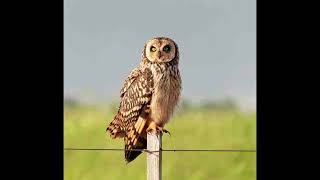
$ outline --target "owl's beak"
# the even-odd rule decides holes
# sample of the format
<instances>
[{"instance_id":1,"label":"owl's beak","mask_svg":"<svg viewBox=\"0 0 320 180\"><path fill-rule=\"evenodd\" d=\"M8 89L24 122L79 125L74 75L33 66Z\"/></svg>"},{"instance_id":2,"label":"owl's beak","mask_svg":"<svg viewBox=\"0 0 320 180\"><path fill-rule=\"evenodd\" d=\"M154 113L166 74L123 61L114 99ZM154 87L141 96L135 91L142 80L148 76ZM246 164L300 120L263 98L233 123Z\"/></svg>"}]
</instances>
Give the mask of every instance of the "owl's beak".
<instances>
[{"instance_id":1,"label":"owl's beak","mask_svg":"<svg viewBox=\"0 0 320 180\"><path fill-rule=\"evenodd\" d=\"M158 58L159 60L161 56L161 52L159 50L157 53Z\"/></svg>"}]
</instances>

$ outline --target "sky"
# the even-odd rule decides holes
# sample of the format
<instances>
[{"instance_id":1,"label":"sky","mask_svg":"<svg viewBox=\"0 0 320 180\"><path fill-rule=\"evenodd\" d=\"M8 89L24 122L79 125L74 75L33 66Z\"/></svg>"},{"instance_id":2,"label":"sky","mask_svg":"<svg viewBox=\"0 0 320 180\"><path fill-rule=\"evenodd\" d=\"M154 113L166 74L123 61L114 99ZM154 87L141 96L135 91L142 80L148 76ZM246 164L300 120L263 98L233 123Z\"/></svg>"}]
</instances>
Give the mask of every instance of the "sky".
<instances>
[{"instance_id":1,"label":"sky","mask_svg":"<svg viewBox=\"0 0 320 180\"><path fill-rule=\"evenodd\" d=\"M211 99L212 100L233 97L242 108L256 108L256 0L163 0L159 1L149 0L138 0L134 1L126 0L113 1L101 0L64 0L64 91L65 97L74 97L86 101L108 101L119 97L119 92L125 79L132 69L140 63L140 57L144 43L151 38L159 36L166 36L172 38L178 45L180 53L180 68L183 84L182 96L193 102Z\"/></svg>"}]
</instances>

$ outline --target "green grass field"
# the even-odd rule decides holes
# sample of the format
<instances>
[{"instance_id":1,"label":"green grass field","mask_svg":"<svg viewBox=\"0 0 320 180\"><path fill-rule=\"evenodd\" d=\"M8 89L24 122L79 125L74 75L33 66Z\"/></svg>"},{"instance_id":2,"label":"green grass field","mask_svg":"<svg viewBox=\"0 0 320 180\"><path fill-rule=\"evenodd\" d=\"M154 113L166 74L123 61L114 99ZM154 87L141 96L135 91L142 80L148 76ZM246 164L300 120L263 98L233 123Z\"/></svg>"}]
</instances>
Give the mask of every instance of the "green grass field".
<instances>
[{"instance_id":1,"label":"green grass field","mask_svg":"<svg viewBox=\"0 0 320 180\"><path fill-rule=\"evenodd\" d=\"M179 112L174 115L170 122L166 127L171 133L171 137L165 134L163 137L163 149L256 149L256 113L243 113L236 111L231 111L194 109ZM252 152L163 152L163 180L252 180L256 179L256 153ZM146 180L146 155L144 153L131 163L126 164L124 160L124 152L120 151L64 151L64 180L124 180L128 179L137 180ZM73 108L65 107L64 114L64 147L95 148L124 148L123 139L112 140L105 132L106 125L112 120L115 112L102 107L77 107Z\"/></svg>"}]
</instances>

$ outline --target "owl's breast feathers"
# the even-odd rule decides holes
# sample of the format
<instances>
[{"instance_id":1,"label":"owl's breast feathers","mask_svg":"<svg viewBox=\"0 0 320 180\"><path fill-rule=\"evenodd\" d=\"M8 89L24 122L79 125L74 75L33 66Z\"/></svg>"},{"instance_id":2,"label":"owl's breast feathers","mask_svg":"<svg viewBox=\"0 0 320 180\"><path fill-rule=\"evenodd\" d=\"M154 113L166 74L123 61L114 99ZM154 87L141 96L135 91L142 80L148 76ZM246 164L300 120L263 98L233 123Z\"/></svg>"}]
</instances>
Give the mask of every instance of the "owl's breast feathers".
<instances>
[{"instance_id":1,"label":"owl's breast feathers","mask_svg":"<svg viewBox=\"0 0 320 180\"><path fill-rule=\"evenodd\" d=\"M177 66L168 66L168 64L163 64L161 65L154 65L151 68L155 83L150 106L151 111L150 118L158 125L163 127L169 120L174 111L174 109L179 101L181 89L181 79L179 71Z\"/></svg>"}]
</instances>

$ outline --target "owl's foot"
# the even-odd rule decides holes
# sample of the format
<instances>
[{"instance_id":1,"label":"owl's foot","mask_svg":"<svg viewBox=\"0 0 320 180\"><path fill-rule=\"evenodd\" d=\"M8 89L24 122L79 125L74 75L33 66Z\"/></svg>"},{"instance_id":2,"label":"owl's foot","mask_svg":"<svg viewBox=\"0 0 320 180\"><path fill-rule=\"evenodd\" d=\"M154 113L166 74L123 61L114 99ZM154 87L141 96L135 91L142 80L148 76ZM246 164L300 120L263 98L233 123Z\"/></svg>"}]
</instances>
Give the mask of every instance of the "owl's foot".
<instances>
[{"instance_id":1,"label":"owl's foot","mask_svg":"<svg viewBox=\"0 0 320 180\"><path fill-rule=\"evenodd\" d=\"M162 132L169 134L170 137L171 135L171 133L167 130L163 128L162 127Z\"/></svg>"},{"instance_id":2,"label":"owl's foot","mask_svg":"<svg viewBox=\"0 0 320 180\"><path fill-rule=\"evenodd\" d=\"M171 135L169 131L160 126L158 126L155 122L151 122L146 130L147 133L149 134L153 132L155 132L156 134L169 133L167 134Z\"/></svg>"}]
</instances>

